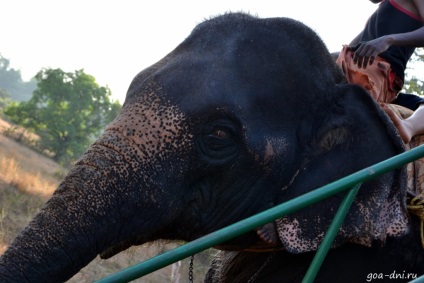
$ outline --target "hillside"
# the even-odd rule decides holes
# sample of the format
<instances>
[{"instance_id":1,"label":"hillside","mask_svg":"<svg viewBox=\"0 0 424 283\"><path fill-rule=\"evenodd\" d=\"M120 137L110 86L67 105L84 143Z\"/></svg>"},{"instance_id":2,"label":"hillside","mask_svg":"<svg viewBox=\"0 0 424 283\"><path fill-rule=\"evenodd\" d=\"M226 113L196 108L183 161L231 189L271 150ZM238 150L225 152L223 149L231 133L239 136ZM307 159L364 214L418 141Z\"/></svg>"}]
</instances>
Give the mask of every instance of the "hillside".
<instances>
[{"instance_id":1,"label":"hillside","mask_svg":"<svg viewBox=\"0 0 424 283\"><path fill-rule=\"evenodd\" d=\"M61 166L45 156L41 155L3 135L3 131L11 127L8 123L0 119L0 254L2 254L20 231L25 227L53 192L66 172ZM139 247L134 247L107 260L96 259L67 282L92 282L154 256L168 249L176 246L176 244L150 244ZM209 263L209 251L195 256L194 269L194 282L202 282ZM172 267L170 266L132 282L179 282L171 280ZM189 259L184 259L180 268L180 282L188 282Z\"/></svg>"}]
</instances>

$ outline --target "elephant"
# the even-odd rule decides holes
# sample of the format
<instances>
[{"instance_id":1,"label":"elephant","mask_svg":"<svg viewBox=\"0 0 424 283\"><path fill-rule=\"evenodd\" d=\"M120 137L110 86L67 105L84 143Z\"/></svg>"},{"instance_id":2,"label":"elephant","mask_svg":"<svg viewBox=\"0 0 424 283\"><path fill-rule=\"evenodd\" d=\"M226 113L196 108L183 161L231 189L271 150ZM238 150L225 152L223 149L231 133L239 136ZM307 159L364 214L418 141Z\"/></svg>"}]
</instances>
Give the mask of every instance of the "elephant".
<instances>
[{"instance_id":1,"label":"elephant","mask_svg":"<svg viewBox=\"0 0 424 283\"><path fill-rule=\"evenodd\" d=\"M197 25L187 38L161 60L137 74L130 85L121 111L79 159L40 211L0 258L0 282L62 282L69 279L98 255L106 259L132 246L163 239L185 241L193 240L405 151L406 147L389 118L361 87L347 84L340 68L336 65L323 41L313 29L297 20L289 18L262 18L241 12L230 12L207 19ZM407 198L406 169L401 167L362 184L315 282L361 282L368 279L369 274L388 274L395 272L420 275L424 273L424 254L420 244L419 220L408 213L406 205ZM213 261L205 282L296 282L300 280L344 196L340 193L323 201L269 223L217 246L223 253Z\"/></svg>"}]
</instances>

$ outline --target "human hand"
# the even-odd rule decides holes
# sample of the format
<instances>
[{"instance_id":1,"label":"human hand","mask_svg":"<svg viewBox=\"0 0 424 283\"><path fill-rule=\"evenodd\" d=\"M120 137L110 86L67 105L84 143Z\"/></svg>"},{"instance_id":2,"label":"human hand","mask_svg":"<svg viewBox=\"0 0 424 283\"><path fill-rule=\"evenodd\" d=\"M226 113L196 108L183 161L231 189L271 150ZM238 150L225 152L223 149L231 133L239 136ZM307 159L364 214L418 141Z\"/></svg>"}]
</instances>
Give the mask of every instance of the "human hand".
<instances>
[{"instance_id":1,"label":"human hand","mask_svg":"<svg viewBox=\"0 0 424 283\"><path fill-rule=\"evenodd\" d=\"M353 52L354 50L353 59L354 63L358 65L359 68L366 68L368 64L372 65L376 57L377 56L388 49L390 45L386 36L385 36L366 42L362 42L352 48Z\"/></svg>"}]
</instances>

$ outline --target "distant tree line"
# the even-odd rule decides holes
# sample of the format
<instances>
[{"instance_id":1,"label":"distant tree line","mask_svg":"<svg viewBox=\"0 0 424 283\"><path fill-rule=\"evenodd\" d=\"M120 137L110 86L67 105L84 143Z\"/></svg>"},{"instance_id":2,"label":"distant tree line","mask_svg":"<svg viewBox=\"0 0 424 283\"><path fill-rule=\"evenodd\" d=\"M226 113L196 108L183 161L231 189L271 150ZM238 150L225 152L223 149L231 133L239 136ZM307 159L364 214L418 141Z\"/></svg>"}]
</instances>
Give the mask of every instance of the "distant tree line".
<instances>
[{"instance_id":1,"label":"distant tree line","mask_svg":"<svg viewBox=\"0 0 424 283\"><path fill-rule=\"evenodd\" d=\"M27 82L23 81L20 70L16 70L10 66L10 60L4 57L0 53L0 105L5 104L8 99L14 101L28 101L31 97L33 92L36 88L36 81L33 79Z\"/></svg>"}]
</instances>

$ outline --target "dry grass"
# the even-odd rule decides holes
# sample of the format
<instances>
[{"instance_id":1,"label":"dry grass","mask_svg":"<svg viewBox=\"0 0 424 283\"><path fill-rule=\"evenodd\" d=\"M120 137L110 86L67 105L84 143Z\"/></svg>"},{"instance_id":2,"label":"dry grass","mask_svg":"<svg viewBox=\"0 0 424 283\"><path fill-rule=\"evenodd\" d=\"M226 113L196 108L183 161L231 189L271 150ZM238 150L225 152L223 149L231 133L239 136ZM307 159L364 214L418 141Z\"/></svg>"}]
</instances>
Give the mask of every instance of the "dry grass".
<instances>
[{"instance_id":1,"label":"dry grass","mask_svg":"<svg viewBox=\"0 0 424 283\"><path fill-rule=\"evenodd\" d=\"M33 173L22 169L13 157L6 157L0 155L0 168L3 168L0 172L0 179L24 193L36 195L46 198L50 196L56 188L58 184L54 181L44 177L39 172Z\"/></svg>"},{"instance_id":2,"label":"dry grass","mask_svg":"<svg viewBox=\"0 0 424 283\"><path fill-rule=\"evenodd\" d=\"M62 167L46 157L37 153L22 145L0 134L0 256L24 227L25 227L51 195L66 172ZM102 260L98 257L67 282L82 283L97 280L159 254L177 245L155 243L138 247L134 247L107 260ZM194 265L194 282L202 282L210 261L210 253L215 251L211 250L196 255ZM172 267L169 266L134 281L146 283L163 282L177 282L171 280ZM189 259L184 259L179 269L180 282L188 282ZM0 132L10 126L0 119Z\"/></svg>"},{"instance_id":3,"label":"dry grass","mask_svg":"<svg viewBox=\"0 0 424 283\"><path fill-rule=\"evenodd\" d=\"M41 207L57 186L59 182L58 176L63 175L64 170L57 164L51 160L36 153L27 148L0 134L0 253L2 253L11 242Z\"/></svg>"}]
</instances>

